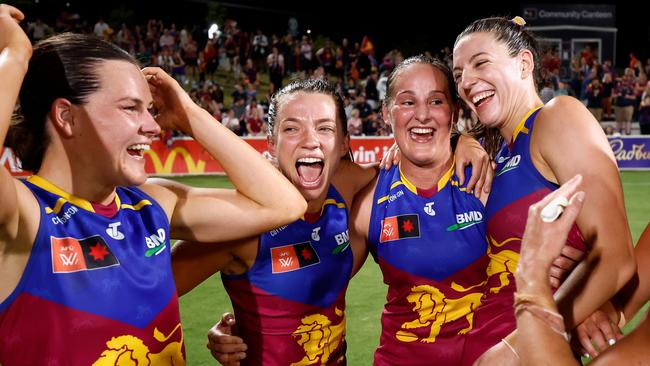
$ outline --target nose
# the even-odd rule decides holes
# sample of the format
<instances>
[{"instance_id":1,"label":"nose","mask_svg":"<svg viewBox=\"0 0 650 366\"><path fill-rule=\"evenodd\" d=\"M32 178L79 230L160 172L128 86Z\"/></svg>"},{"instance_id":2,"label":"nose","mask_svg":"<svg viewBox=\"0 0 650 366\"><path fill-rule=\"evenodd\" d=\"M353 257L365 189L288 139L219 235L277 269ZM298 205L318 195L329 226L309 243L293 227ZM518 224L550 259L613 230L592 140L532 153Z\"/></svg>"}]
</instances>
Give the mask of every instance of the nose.
<instances>
[{"instance_id":1,"label":"nose","mask_svg":"<svg viewBox=\"0 0 650 366\"><path fill-rule=\"evenodd\" d=\"M463 70L463 71L458 82L458 89L461 90L466 91L470 89L476 82L476 78L474 74L469 70Z\"/></svg>"},{"instance_id":2,"label":"nose","mask_svg":"<svg viewBox=\"0 0 650 366\"><path fill-rule=\"evenodd\" d=\"M318 137L318 132L316 128L307 128L304 130L303 139L303 147L310 149L314 149L319 147L320 145L320 141Z\"/></svg>"},{"instance_id":3,"label":"nose","mask_svg":"<svg viewBox=\"0 0 650 366\"><path fill-rule=\"evenodd\" d=\"M431 119L431 112L430 105L426 102L420 102L416 103L415 111L415 115L414 116L416 120L422 123L425 123Z\"/></svg>"},{"instance_id":4,"label":"nose","mask_svg":"<svg viewBox=\"0 0 650 366\"><path fill-rule=\"evenodd\" d=\"M161 128L152 115L150 111L146 110L143 114L143 122L141 128L141 130L146 136L151 137L161 134Z\"/></svg>"}]
</instances>

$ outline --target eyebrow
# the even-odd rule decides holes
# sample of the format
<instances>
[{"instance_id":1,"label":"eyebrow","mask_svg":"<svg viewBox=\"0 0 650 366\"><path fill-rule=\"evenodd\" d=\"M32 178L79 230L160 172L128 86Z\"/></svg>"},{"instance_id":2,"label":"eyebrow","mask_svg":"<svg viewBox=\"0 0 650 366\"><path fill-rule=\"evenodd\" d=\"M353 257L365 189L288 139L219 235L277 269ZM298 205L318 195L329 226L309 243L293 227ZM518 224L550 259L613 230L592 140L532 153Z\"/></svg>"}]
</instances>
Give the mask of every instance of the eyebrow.
<instances>
[{"instance_id":1,"label":"eyebrow","mask_svg":"<svg viewBox=\"0 0 650 366\"><path fill-rule=\"evenodd\" d=\"M471 56L468 62L470 63L476 58L482 55L487 55L487 53L485 52L480 52ZM454 71L462 69L459 67L454 67L453 70Z\"/></svg>"},{"instance_id":2,"label":"eyebrow","mask_svg":"<svg viewBox=\"0 0 650 366\"><path fill-rule=\"evenodd\" d=\"M117 100L118 103L126 101L135 103L139 105L143 105L147 104L141 99L136 97L126 96L128 97L124 97ZM153 106L153 99L148 105L147 107L149 107Z\"/></svg>"},{"instance_id":3,"label":"eyebrow","mask_svg":"<svg viewBox=\"0 0 650 366\"><path fill-rule=\"evenodd\" d=\"M299 117L288 117L284 119L283 118L281 122L300 122L303 120ZM320 118L315 121L316 123L329 122L334 122L335 120L336 119L328 118Z\"/></svg>"},{"instance_id":4,"label":"eyebrow","mask_svg":"<svg viewBox=\"0 0 650 366\"><path fill-rule=\"evenodd\" d=\"M410 90L405 90L397 93L396 98L404 94L415 94L415 92ZM431 90L428 95L433 94L441 94L446 95L446 91L442 90L437 90Z\"/></svg>"}]
</instances>

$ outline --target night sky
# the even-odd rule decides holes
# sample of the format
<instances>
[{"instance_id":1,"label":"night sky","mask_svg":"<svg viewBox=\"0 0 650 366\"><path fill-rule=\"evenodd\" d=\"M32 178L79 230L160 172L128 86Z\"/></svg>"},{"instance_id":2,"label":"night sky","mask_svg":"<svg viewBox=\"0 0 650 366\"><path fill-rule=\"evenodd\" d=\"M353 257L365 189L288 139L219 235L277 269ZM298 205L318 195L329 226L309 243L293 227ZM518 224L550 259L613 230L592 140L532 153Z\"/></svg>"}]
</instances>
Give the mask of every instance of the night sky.
<instances>
[{"instance_id":1,"label":"night sky","mask_svg":"<svg viewBox=\"0 0 650 366\"><path fill-rule=\"evenodd\" d=\"M452 46L456 36L468 24L475 19L494 15L520 15L522 3L510 1L485 1L481 2L392 0L391 5L379 6L374 2L348 0L287 2L254 0L244 1L232 1L218 2L224 14L238 20L241 28L252 30L260 26L268 36L272 31L281 34L287 30L288 18L293 17L298 19L300 31L311 29L314 34L327 34L337 43L345 36L352 42L359 41L367 34L375 44L379 55L393 48L400 48L406 56L428 50L434 52L445 46ZM98 16L110 17L116 8L126 9L137 22L156 17L169 21L176 21L177 25L188 23L205 23L208 5L212 1L204 0L167 1L139 0L91 1L75 0L37 0L20 0L7 3L21 5L28 13L46 18L51 17L69 3L71 8L94 22ZM618 64L627 63L629 52L635 52L644 62L650 55L650 18L638 3L617 1L616 6L618 35L617 48ZM608 4L612 1L590 1L589 4ZM525 3L558 3L559 1L533 1Z\"/></svg>"}]
</instances>

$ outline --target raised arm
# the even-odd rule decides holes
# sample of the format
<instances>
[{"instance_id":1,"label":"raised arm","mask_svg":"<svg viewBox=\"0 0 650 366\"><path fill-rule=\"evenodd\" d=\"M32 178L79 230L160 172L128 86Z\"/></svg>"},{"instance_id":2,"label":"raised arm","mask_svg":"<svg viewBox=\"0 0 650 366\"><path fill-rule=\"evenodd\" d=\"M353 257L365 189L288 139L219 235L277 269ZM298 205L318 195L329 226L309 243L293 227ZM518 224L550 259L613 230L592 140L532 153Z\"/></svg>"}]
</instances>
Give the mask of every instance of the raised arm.
<instances>
[{"instance_id":1,"label":"raised arm","mask_svg":"<svg viewBox=\"0 0 650 366\"><path fill-rule=\"evenodd\" d=\"M0 139L4 144L11 121L12 116L20 88L27 69L32 50L31 43L18 23L25 16L17 9L8 5L0 4L0 79L2 83L0 90ZM0 196L2 200L0 207L0 240L14 240L18 234L18 197L16 182L8 171L1 169L0 178Z\"/></svg>"},{"instance_id":2,"label":"raised arm","mask_svg":"<svg viewBox=\"0 0 650 366\"><path fill-rule=\"evenodd\" d=\"M584 106L576 98L562 97L553 100L540 112L533 136L531 151L538 148L540 161L534 162L541 167L540 171L548 178L555 178L560 185L578 173L584 177L581 188L587 196L584 207L577 220L577 224L585 240L591 247L583 266L578 266L555 294L559 309L564 316L567 325L570 329L574 327L615 294L626 284L635 271L635 266L632 243L625 210L622 187L618 170L613 153L605 136L597 122Z\"/></svg>"},{"instance_id":3,"label":"raised arm","mask_svg":"<svg viewBox=\"0 0 650 366\"><path fill-rule=\"evenodd\" d=\"M159 68L145 68L143 71L150 85L156 106L160 113L156 120L164 129L176 128L193 137L221 164L237 190L209 189L198 189L162 180L150 180L146 189L161 201L170 218L171 237L204 242L225 241L252 236L296 220L303 214L306 208L306 203L300 194L281 173L265 160L258 152L212 117L209 113L195 104L175 80ZM152 187L150 183L155 183L159 187Z\"/></svg>"}]
</instances>

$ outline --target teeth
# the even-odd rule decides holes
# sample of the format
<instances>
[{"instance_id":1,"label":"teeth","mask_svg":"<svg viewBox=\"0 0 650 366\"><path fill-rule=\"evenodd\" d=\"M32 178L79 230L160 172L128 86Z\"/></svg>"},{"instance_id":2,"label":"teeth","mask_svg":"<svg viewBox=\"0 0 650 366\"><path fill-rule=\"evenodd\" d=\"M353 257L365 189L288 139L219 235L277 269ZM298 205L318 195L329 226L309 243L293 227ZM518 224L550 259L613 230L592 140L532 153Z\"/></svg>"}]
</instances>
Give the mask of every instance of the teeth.
<instances>
[{"instance_id":1,"label":"teeth","mask_svg":"<svg viewBox=\"0 0 650 366\"><path fill-rule=\"evenodd\" d=\"M146 151L150 150L150 145L146 144L135 144L128 147L128 150L141 150Z\"/></svg>"},{"instance_id":2,"label":"teeth","mask_svg":"<svg viewBox=\"0 0 650 366\"><path fill-rule=\"evenodd\" d=\"M410 132L418 134L423 134L432 133L433 131L433 129L431 128L414 128L410 130L412 131Z\"/></svg>"},{"instance_id":3,"label":"teeth","mask_svg":"<svg viewBox=\"0 0 650 366\"><path fill-rule=\"evenodd\" d=\"M321 163L322 161L322 159L320 158L301 158L297 160L299 161L297 162L302 163Z\"/></svg>"},{"instance_id":4,"label":"teeth","mask_svg":"<svg viewBox=\"0 0 650 366\"><path fill-rule=\"evenodd\" d=\"M486 92L482 92L476 95L472 98L472 102L475 104L479 102L481 100L491 96L494 95L494 91L484 91Z\"/></svg>"}]
</instances>

